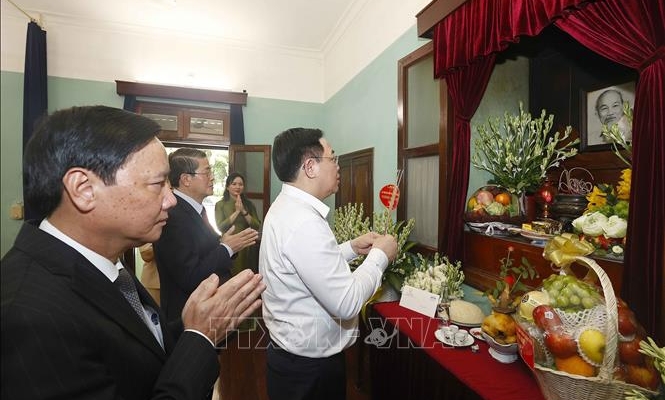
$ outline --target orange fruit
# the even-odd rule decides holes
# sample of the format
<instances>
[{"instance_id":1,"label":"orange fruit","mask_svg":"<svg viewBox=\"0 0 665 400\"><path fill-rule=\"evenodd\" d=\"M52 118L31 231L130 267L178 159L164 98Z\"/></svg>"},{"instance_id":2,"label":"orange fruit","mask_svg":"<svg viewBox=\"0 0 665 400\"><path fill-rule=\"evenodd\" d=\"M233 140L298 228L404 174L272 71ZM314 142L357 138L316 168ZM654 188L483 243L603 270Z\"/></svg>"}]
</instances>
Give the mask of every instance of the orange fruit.
<instances>
[{"instance_id":1,"label":"orange fruit","mask_svg":"<svg viewBox=\"0 0 665 400\"><path fill-rule=\"evenodd\" d=\"M584 360L580 355L575 355L565 358L561 358L555 357L555 364L557 369L571 374L583 376L587 377L591 377L596 376L597 373L596 368Z\"/></svg>"},{"instance_id":2,"label":"orange fruit","mask_svg":"<svg viewBox=\"0 0 665 400\"><path fill-rule=\"evenodd\" d=\"M495 201L507 206L511 204L512 198L511 194L506 192L502 192L498 194L494 197Z\"/></svg>"}]
</instances>

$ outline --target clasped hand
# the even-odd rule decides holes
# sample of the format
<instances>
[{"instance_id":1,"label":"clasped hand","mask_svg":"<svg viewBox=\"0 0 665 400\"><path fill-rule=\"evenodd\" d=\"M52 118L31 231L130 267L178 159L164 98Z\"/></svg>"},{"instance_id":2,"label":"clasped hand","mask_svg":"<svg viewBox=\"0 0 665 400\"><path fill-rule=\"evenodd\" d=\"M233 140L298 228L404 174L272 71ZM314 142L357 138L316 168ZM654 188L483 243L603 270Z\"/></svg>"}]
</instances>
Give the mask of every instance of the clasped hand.
<instances>
[{"instance_id":1,"label":"clasped hand","mask_svg":"<svg viewBox=\"0 0 665 400\"><path fill-rule=\"evenodd\" d=\"M262 281L262 276L247 269L242 271L219 287L219 279L217 275L213 274L202 282L189 297L182 311L182 320L185 329L193 329L207 336L213 343L217 344L223 339L243 321L261 306L260 294L267 288Z\"/></svg>"},{"instance_id":2,"label":"clasped hand","mask_svg":"<svg viewBox=\"0 0 665 400\"><path fill-rule=\"evenodd\" d=\"M355 253L359 255L368 254L372 248L377 248L383 251L386 255L389 261L391 262L397 257L397 242L394 236L388 234L384 235L380 235L374 232L370 232L356 238L351 241L351 245Z\"/></svg>"}]
</instances>

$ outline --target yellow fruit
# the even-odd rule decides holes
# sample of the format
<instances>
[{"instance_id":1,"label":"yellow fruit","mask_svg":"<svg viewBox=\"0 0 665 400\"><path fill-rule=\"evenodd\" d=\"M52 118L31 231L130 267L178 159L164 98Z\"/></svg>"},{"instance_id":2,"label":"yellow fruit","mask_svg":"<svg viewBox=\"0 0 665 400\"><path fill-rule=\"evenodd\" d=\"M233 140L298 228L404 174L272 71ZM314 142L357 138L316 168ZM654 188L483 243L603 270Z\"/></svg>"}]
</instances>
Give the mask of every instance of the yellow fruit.
<instances>
[{"instance_id":1,"label":"yellow fruit","mask_svg":"<svg viewBox=\"0 0 665 400\"><path fill-rule=\"evenodd\" d=\"M475 197L476 196L472 197L471 197L468 202L468 207L467 205L468 210L474 210L476 205L477 205L477 201Z\"/></svg>"},{"instance_id":2,"label":"yellow fruit","mask_svg":"<svg viewBox=\"0 0 665 400\"><path fill-rule=\"evenodd\" d=\"M589 360L598 365L602 363L604 357L605 345L606 342L604 334L595 328L590 328L583 331L578 338L578 347L580 352L586 356Z\"/></svg>"},{"instance_id":3,"label":"yellow fruit","mask_svg":"<svg viewBox=\"0 0 665 400\"><path fill-rule=\"evenodd\" d=\"M555 357L555 364L557 369L571 374L583 376L588 377L594 377L597 373L596 368L584 360L581 356L577 355L572 356L567 358L559 358Z\"/></svg>"}]
</instances>

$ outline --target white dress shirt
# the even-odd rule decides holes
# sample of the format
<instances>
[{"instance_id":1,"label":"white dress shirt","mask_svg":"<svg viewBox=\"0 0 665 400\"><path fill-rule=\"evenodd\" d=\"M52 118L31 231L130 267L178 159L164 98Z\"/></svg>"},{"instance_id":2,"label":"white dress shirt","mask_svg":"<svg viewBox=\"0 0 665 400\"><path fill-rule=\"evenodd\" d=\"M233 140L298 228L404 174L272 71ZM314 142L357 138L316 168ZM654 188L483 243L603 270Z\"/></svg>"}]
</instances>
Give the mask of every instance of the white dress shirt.
<instances>
[{"instance_id":1,"label":"white dress shirt","mask_svg":"<svg viewBox=\"0 0 665 400\"><path fill-rule=\"evenodd\" d=\"M383 272L389 263L384 251L372 249L362 264L352 273L347 262L357 257L348 241L339 246L326 219L329 209L324 203L307 193L288 184L283 184L281 192L271 206L264 221L259 260L259 270L267 287L263 294L263 317L273 342L293 354L314 358L327 357L340 352L354 343L358 335L358 315L363 305L380 286Z\"/></svg>"}]
</instances>

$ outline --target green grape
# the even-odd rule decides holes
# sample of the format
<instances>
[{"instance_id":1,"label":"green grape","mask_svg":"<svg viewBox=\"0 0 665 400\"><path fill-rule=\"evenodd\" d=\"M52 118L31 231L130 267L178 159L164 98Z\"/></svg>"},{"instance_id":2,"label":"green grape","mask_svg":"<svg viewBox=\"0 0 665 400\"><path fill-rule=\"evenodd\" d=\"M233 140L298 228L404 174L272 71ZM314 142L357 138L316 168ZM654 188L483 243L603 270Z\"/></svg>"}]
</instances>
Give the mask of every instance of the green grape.
<instances>
[{"instance_id":1,"label":"green grape","mask_svg":"<svg viewBox=\"0 0 665 400\"><path fill-rule=\"evenodd\" d=\"M561 290L560 293L561 296L565 296L566 298L570 298L574 293L573 288L572 290L570 286L567 286Z\"/></svg>"},{"instance_id":2,"label":"green grape","mask_svg":"<svg viewBox=\"0 0 665 400\"><path fill-rule=\"evenodd\" d=\"M556 308L565 308L569 305L569 301L567 297L562 295L561 295L556 298L557 302Z\"/></svg>"},{"instance_id":3,"label":"green grape","mask_svg":"<svg viewBox=\"0 0 665 400\"><path fill-rule=\"evenodd\" d=\"M593 298L588 296L587 297L583 297L581 301L582 306L586 309L589 309L594 307L597 305L597 301Z\"/></svg>"},{"instance_id":4,"label":"green grape","mask_svg":"<svg viewBox=\"0 0 665 400\"><path fill-rule=\"evenodd\" d=\"M581 303L581 298L577 295L573 295L569 297L569 301L572 306L579 306Z\"/></svg>"},{"instance_id":5,"label":"green grape","mask_svg":"<svg viewBox=\"0 0 665 400\"><path fill-rule=\"evenodd\" d=\"M556 279L552 281L551 284L550 288L553 290L559 291L564 285L564 283L562 280ZM554 274L553 277L555 277Z\"/></svg>"},{"instance_id":6,"label":"green grape","mask_svg":"<svg viewBox=\"0 0 665 400\"><path fill-rule=\"evenodd\" d=\"M629 210L629 202L624 200L621 200L617 202L617 203L614 207L614 211L619 218L627 219Z\"/></svg>"}]
</instances>

